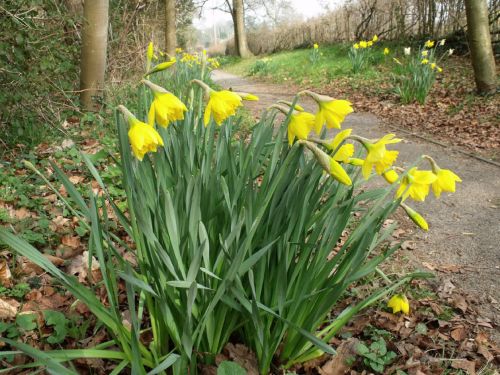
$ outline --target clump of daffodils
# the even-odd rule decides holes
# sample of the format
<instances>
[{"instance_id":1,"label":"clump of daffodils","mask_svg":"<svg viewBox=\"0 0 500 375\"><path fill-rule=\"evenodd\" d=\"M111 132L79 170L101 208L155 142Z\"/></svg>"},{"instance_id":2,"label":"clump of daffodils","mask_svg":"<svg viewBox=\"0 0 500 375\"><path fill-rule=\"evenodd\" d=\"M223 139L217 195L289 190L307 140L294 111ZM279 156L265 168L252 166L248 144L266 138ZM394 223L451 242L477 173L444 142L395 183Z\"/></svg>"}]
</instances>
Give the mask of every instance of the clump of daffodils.
<instances>
[{"instance_id":1,"label":"clump of daffodils","mask_svg":"<svg viewBox=\"0 0 500 375\"><path fill-rule=\"evenodd\" d=\"M379 39L377 35L374 35L371 40L362 40L357 42L353 44L350 50L348 55L352 66L353 73L357 73L363 70L368 62L371 51L371 47L376 43L377 43Z\"/></svg>"},{"instance_id":2,"label":"clump of daffodils","mask_svg":"<svg viewBox=\"0 0 500 375\"><path fill-rule=\"evenodd\" d=\"M318 63L322 54L319 49L319 45L316 43L314 43L313 47L310 52L309 57L310 62L314 65Z\"/></svg>"},{"instance_id":3,"label":"clump of daffodils","mask_svg":"<svg viewBox=\"0 0 500 375\"><path fill-rule=\"evenodd\" d=\"M445 50L446 41L443 39L437 42L432 40L428 40L418 49L414 49L407 47L403 49L405 59L399 60L395 58L393 59L396 63L396 92L404 104L416 101L423 105L436 79L436 75L443 71L442 64L444 59L450 55L450 50Z\"/></svg>"}]
</instances>

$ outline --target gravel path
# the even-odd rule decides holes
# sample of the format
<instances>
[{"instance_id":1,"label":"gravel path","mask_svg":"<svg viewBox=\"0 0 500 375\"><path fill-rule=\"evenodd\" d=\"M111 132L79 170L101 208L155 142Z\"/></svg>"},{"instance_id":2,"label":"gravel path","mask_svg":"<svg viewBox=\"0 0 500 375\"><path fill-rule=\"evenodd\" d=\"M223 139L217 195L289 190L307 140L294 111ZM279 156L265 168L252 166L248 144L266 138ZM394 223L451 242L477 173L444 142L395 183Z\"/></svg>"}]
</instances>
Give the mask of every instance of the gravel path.
<instances>
[{"instance_id":1,"label":"gravel path","mask_svg":"<svg viewBox=\"0 0 500 375\"><path fill-rule=\"evenodd\" d=\"M435 199L431 194L426 202L417 204L409 203L428 219L430 227L428 233L414 229L412 239L414 248L406 251L408 258L415 264L437 269L442 283L449 281L459 290L471 296L480 314L491 319L496 328L492 333L497 342L500 342L500 283L500 168L479 160L401 132L397 135L406 141L394 146L401 149L398 165L406 166L411 164L422 154L432 155L440 166L452 170L462 178L463 183L457 185L457 193L449 195L443 194L442 199ZM286 85L267 84L256 82L217 70L212 73L213 80L224 88L257 94L261 101L244 103L257 117L267 107L280 99L290 100L294 95ZM368 113L353 113L344 121L343 128L353 128L355 133L370 138L376 138L393 131L379 121L375 116ZM310 102L304 102L304 108L314 110L314 104Z\"/></svg>"}]
</instances>

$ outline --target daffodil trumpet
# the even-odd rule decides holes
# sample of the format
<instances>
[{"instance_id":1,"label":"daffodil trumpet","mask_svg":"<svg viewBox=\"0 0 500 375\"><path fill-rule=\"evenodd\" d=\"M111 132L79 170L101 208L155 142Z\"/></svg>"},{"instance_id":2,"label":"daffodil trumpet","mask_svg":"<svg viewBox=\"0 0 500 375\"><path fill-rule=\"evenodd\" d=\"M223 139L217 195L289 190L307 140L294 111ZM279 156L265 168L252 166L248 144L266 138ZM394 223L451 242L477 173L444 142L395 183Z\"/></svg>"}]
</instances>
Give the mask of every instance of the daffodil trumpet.
<instances>
[{"instance_id":1,"label":"daffodil trumpet","mask_svg":"<svg viewBox=\"0 0 500 375\"><path fill-rule=\"evenodd\" d=\"M148 115L148 123L153 126L156 121L161 126L167 128L171 122L185 119L184 118L184 114L187 110L187 108L183 102L173 94L162 87L155 84L147 80L144 79L140 82L147 86L153 91L154 99L151 105Z\"/></svg>"}]
</instances>

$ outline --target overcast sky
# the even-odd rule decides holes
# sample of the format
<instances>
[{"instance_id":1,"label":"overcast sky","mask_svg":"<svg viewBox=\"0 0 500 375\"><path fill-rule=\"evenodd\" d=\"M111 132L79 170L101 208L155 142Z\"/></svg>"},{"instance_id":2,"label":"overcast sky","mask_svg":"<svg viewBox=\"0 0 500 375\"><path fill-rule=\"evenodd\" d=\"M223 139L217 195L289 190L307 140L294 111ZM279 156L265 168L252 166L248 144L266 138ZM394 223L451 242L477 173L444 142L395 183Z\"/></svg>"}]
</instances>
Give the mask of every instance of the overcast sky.
<instances>
[{"instance_id":1,"label":"overcast sky","mask_svg":"<svg viewBox=\"0 0 500 375\"><path fill-rule=\"evenodd\" d=\"M321 14L325 11L325 6L321 4L331 4L343 2L339 0L291 0L292 5L298 13L302 15L305 18L315 17ZM214 22L217 23L223 21L230 21L231 19L230 14L217 10L213 10L211 9L215 4L220 3L220 0L210 0L207 4L203 13L203 17L200 19L196 19L194 23L195 27L200 28L210 27Z\"/></svg>"}]
</instances>

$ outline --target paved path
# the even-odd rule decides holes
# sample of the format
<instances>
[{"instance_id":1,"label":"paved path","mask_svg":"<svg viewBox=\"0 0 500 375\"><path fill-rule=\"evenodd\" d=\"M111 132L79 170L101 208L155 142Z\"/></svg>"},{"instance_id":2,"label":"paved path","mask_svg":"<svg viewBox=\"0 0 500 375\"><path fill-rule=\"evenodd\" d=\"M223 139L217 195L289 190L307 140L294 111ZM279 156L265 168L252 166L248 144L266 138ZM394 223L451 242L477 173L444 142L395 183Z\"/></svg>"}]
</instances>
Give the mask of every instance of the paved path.
<instances>
[{"instance_id":1,"label":"paved path","mask_svg":"<svg viewBox=\"0 0 500 375\"><path fill-rule=\"evenodd\" d=\"M432 143L400 133L398 136L406 140L394 147L400 149L400 157L397 164L404 166L411 164L422 154L432 155L440 166L452 170L462 178L463 182L457 186L457 193L450 195L444 194L439 200L431 196L422 204L409 203L427 218L430 228L428 232L416 230L413 239L417 248L408 252L409 257L416 263L440 266L452 271L441 275L443 279L449 279L457 288L477 298L477 308L483 316L490 318L498 328L500 321L500 168ZM279 85L258 83L221 71L214 71L212 78L222 87L255 94L261 98L259 102L250 102L249 106L256 116L279 99L291 99L294 95L286 85ZM375 116L368 113L353 113L344 121L343 128L353 128L355 133L370 138L378 138L390 131ZM314 110L314 103L306 102L304 108ZM500 333L496 329L496 340L500 339Z\"/></svg>"}]
</instances>

